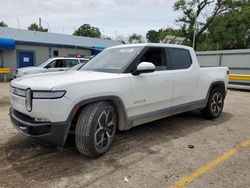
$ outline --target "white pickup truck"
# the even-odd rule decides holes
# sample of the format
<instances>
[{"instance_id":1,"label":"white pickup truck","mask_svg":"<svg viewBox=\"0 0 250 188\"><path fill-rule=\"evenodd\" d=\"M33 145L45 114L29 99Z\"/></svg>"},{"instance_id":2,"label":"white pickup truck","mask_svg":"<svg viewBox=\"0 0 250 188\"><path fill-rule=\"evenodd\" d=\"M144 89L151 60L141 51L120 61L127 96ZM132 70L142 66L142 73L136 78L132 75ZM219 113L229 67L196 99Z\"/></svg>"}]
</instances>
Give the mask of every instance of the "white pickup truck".
<instances>
[{"instance_id":1,"label":"white pickup truck","mask_svg":"<svg viewBox=\"0 0 250 188\"><path fill-rule=\"evenodd\" d=\"M83 154L93 157L99 157L109 150L115 135L116 130L127 130L132 127L187 111L199 109L206 118L213 119L219 117L222 111L227 90L229 68L224 67L212 68L200 68L194 50L186 46L162 44L136 44L134 45L124 45L108 48L92 59L78 71L70 71L27 76L13 80L11 84L11 102L10 115L13 125L21 132L29 137L41 139L56 145L62 149L69 133L74 133L77 149Z\"/></svg>"}]
</instances>

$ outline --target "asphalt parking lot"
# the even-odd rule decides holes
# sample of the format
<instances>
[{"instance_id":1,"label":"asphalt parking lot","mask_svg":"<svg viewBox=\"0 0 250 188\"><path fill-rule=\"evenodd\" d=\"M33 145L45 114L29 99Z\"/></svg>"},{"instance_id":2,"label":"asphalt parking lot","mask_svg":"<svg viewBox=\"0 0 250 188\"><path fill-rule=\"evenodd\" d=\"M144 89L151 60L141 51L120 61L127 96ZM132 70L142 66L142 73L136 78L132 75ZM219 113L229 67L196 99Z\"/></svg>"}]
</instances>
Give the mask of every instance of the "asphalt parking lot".
<instances>
[{"instance_id":1,"label":"asphalt parking lot","mask_svg":"<svg viewBox=\"0 0 250 188\"><path fill-rule=\"evenodd\" d=\"M116 187L182 187L237 187L246 188L250 187L250 92L246 92L233 90L229 90L225 103L225 107L221 117L214 121L204 120L198 111L189 112L150 123L137 127L125 132L119 132L116 136L115 140L111 149L107 154L100 158L95 160L82 156L76 149L73 144L69 144L64 152L59 152L51 145L24 137L11 125L8 115L9 104L8 101L8 84L0 83L0 187Z\"/></svg>"}]
</instances>

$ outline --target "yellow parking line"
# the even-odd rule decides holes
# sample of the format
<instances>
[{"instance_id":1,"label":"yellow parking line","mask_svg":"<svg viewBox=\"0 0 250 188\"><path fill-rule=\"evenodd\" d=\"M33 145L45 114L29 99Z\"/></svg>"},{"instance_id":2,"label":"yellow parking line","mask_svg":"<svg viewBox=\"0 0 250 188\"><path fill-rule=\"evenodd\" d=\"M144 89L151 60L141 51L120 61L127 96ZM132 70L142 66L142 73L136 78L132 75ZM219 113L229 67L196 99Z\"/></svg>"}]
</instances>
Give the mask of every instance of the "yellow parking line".
<instances>
[{"instance_id":1,"label":"yellow parking line","mask_svg":"<svg viewBox=\"0 0 250 188\"><path fill-rule=\"evenodd\" d=\"M250 140L246 140L237 146L229 150L219 157L215 159L207 164L199 168L190 174L186 176L185 176L176 182L175 183L171 188L182 188L186 186L187 185L192 182L200 176L207 172L209 170L215 167L224 161L228 159L234 155L241 149L245 147L250 147Z\"/></svg>"}]
</instances>

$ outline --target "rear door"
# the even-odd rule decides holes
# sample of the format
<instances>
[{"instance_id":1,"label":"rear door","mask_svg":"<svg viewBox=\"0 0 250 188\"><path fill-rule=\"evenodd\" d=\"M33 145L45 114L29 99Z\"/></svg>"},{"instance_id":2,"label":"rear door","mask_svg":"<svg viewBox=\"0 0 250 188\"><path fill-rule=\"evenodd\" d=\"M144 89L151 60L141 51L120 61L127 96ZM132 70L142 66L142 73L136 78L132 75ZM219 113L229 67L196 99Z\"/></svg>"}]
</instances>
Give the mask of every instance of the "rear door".
<instances>
[{"instance_id":1,"label":"rear door","mask_svg":"<svg viewBox=\"0 0 250 188\"><path fill-rule=\"evenodd\" d=\"M19 68L31 66L34 66L34 52L24 51L19 51L18 54L18 66Z\"/></svg>"},{"instance_id":2,"label":"rear door","mask_svg":"<svg viewBox=\"0 0 250 188\"><path fill-rule=\"evenodd\" d=\"M173 105L172 103L173 108L174 108L181 105L184 106L189 104L190 103L195 90L198 83L199 77L195 65L192 61L192 59L189 50L184 49L180 48L167 48L170 61L171 70L173 71Z\"/></svg>"},{"instance_id":3,"label":"rear door","mask_svg":"<svg viewBox=\"0 0 250 188\"><path fill-rule=\"evenodd\" d=\"M135 117L139 115L141 116L148 114L149 118L154 116L150 113L154 113L160 115L162 109L163 110L170 111L171 107L171 103L173 95L173 78L172 71L168 67L168 63L167 61L165 48L156 48L150 47L142 54L140 58L140 62L152 62L156 67L155 72L149 73L141 74L137 76L131 75L131 86L133 102L133 108L129 111L131 115Z\"/></svg>"}]
</instances>

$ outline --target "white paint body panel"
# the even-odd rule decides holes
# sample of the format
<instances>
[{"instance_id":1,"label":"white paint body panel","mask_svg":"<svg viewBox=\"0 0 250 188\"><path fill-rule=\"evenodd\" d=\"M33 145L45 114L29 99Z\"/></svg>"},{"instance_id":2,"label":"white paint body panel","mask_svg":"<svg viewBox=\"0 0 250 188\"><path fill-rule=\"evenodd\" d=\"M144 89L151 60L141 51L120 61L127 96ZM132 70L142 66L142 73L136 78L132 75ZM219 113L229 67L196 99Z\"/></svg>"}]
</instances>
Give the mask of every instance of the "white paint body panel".
<instances>
[{"instance_id":1,"label":"white paint body panel","mask_svg":"<svg viewBox=\"0 0 250 188\"><path fill-rule=\"evenodd\" d=\"M183 48L189 50L192 58L193 64L189 69L177 70L156 71L152 73L147 73L135 76L130 73L109 73L85 71L72 71L52 73L47 73L28 76L16 79L10 83L14 87L24 89L30 88L32 90L66 90L65 96L59 99L33 99L33 108L31 112L27 111L24 104L26 99L11 94L11 102L14 108L19 111L32 117L46 118L53 122L61 122L66 120L75 105L82 101L96 97L111 96L116 96L121 99L124 105L128 118L176 106L181 105L195 101L206 99L209 88L212 83L218 81L223 81L227 88L228 79L227 68L200 68L193 49L188 47L175 45L149 44L151 46ZM141 44L127 46L143 46ZM124 46L118 46L117 48Z\"/></svg>"},{"instance_id":2,"label":"white paint body panel","mask_svg":"<svg viewBox=\"0 0 250 188\"><path fill-rule=\"evenodd\" d=\"M132 100L133 101L132 108L128 109L127 111L129 116L135 116L153 111L171 107L173 95L173 76L172 71L157 71L152 73L144 74L138 76L134 76L130 74L129 78L130 80Z\"/></svg>"}]
</instances>

